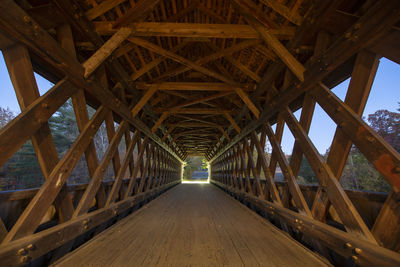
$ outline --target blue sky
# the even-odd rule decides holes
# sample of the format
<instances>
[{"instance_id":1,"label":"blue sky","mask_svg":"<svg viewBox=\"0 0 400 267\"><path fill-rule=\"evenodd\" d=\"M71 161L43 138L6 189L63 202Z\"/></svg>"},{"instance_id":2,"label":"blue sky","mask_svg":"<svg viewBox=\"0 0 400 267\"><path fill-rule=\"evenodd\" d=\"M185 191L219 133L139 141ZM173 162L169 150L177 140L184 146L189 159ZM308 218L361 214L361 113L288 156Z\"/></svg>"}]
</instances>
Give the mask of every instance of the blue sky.
<instances>
[{"instance_id":1,"label":"blue sky","mask_svg":"<svg viewBox=\"0 0 400 267\"><path fill-rule=\"evenodd\" d=\"M390 111L395 111L399 108L400 96L400 67L399 65L384 58L381 58L380 63L372 89L363 115L367 117L368 114L371 114L380 109L386 109ZM315 111L309 135L311 139L320 153L324 153L329 147L333 138L334 132L336 127L334 123L318 104ZM10 80L8 74L2 55L0 53L0 106L4 108L8 107L15 113L20 113L20 109ZM282 149L286 154L290 154L294 143L294 139L286 125L283 136ZM42 94L52 87L53 84L38 75L35 75L38 85L40 93ZM349 81L348 79L333 89L333 91L339 98L343 100L345 96ZM295 113L296 117L299 117L300 111Z\"/></svg>"}]
</instances>

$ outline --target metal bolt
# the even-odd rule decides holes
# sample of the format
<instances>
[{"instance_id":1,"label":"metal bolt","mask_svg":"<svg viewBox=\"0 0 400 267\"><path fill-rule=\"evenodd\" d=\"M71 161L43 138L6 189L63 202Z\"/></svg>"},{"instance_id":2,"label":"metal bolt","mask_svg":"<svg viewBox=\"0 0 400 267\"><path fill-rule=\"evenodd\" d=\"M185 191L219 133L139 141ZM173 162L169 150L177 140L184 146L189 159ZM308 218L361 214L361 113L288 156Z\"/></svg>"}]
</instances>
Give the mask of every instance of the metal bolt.
<instances>
[{"instance_id":1,"label":"metal bolt","mask_svg":"<svg viewBox=\"0 0 400 267\"><path fill-rule=\"evenodd\" d=\"M21 257L21 263L27 263L31 258L28 256L25 256Z\"/></svg>"},{"instance_id":2,"label":"metal bolt","mask_svg":"<svg viewBox=\"0 0 400 267\"><path fill-rule=\"evenodd\" d=\"M345 244L346 249L347 248L352 248L352 244L348 242Z\"/></svg>"},{"instance_id":3,"label":"metal bolt","mask_svg":"<svg viewBox=\"0 0 400 267\"><path fill-rule=\"evenodd\" d=\"M366 137L367 141L371 143L374 142L374 138L372 137Z\"/></svg>"},{"instance_id":4,"label":"metal bolt","mask_svg":"<svg viewBox=\"0 0 400 267\"><path fill-rule=\"evenodd\" d=\"M354 254L360 255L362 253L362 249L358 248L355 248L353 252L354 252Z\"/></svg>"},{"instance_id":5,"label":"metal bolt","mask_svg":"<svg viewBox=\"0 0 400 267\"><path fill-rule=\"evenodd\" d=\"M29 244L26 248L26 249L31 250L35 250L36 248L37 247L33 244Z\"/></svg>"},{"instance_id":6,"label":"metal bolt","mask_svg":"<svg viewBox=\"0 0 400 267\"><path fill-rule=\"evenodd\" d=\"M359 260L358 259L358 257L354 255L353 254L352 259L355 261Z\"/></svg>"},{"instance_id":7,"label":"metal bolt","mask_svg":"<svg viewBox=\"0 0 400 267\"><path fill-rule=\"evenodd\" d=\"M26 249L24 248L22 248L18 250L17 253L18 255L23 256L21 255L26 255L27 253Z\"/></svg>"},{"instance_id":8,"label":"metal bolt","mask_svg":"<svg viewBox=\"0 0 400 267\"><path fill-rule=\"evenodd\" d=\"M300 221L297 219L295 219L295 222L298 223Z\"/></svg>"}]
</instances>

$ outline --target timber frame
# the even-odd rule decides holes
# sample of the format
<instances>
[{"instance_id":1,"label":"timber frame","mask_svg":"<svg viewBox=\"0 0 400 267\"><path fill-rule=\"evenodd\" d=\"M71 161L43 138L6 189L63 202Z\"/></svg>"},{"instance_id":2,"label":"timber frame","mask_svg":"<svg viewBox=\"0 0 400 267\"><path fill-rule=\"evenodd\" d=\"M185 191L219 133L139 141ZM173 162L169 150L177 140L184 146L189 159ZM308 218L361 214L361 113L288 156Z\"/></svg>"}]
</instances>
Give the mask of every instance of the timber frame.
<instances>
[{"instance_id":1,"label":"timber frame","mask_svg":"<svg viewBox=\"0 0 400 267\"><path fill-rule=\"evenodd\" d=\"M19 212L0 217L0 262L12 266L26 264L35 260L45 264L54 261L140 206L180 182L184 160L191 155L203 155L210 163L210 181L217 186L257 211L294 237L336 264L349 260L358 265L400 266L400 154L362 120L362 114L382 56L400 64L400 1L392 0L315 1L311 0L77 0L1 0L0 5L0 47L22 112L0 130L0 166L4 165L27 140L31 140L45 181L39 189L0 193L0 206L12 199L22 202ZM339 182L352 145L356 146L393 189L379 204L378 215L367 219L351 197L357 194L345 191ZM59 159L48 120L70 98L72 102L79 133L70 149ZM327 159L322 158L308 135L316 104L320 105L337 126ZM303 155L307 160L320 182L311 195L297 180ZM67 186L67 179L82 156L86 159L90 181L87 185ZM103 157L99 160L93 138L104 121L109 142ZM287 159L280 146L285 124L295 138L291 160ZM44 94L40 96L34 71L55 84ZM341 100L330 90L349 77L350 81L345 100ZM116 175L111 183L102 181L109 164ZM286 181L280 185L274 179L278 165ZM264 150L267 140L273 148L271 160L267 160ZM125 142L126 152L120 159L119 142ZM89 118L87 104L95 109L95 114ZM52 208L56 211L49 220L43 220ZM293 113L300 109L302 114L298 120Z\"/></svg>"}]
</instances>

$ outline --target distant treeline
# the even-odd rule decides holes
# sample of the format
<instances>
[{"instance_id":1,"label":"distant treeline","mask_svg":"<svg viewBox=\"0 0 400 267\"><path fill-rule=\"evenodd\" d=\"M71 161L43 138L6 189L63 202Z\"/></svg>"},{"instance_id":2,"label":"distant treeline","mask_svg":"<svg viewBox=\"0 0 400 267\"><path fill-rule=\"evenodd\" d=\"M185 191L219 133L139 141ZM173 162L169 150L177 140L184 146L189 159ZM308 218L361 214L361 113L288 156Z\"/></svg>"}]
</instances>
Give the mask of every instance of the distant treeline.
<instances>
[{"instance_id":1,"label":"distant treeline","mask_svg":"<svg viewBox=\"0 0 400 267\"><path fill-rule=\"evenodd\" d=\"M39 187L44 181L43 176L34 149L29 139L13 156L4 166L0 167L0 190L12 190ZM340 182L345 189L364 190L386 192L390 190L390 187L383 178L355 146L353 146L348 157ZM57 151L60 159L67 152L79 133L71 101L67 101L49 120L49 124ZM379 110L374 113L369 115L366 119L371 127L380 135L396 150L400 152L400 113L386 110ZM87 183L90 178L84 155L73 171L68 180L69 184L80 183ZM190 179L194 171L203 171L207 170L207 161L202 157L189 157L186 162L183 175L184 179ZM93 139L95 145L98 158L100 161L104 154L108 145L107 131L104 122ZM298 179L299 183L304 184L318 184L318 180L315 175L306 158L303 157ZM0 108L0 128L4 127L8 122L14 118L14 114L8 109ZM103 180L108 180L113 179L114 173L111 163ZM125 151L125 143L122 140L118 149L122 157ZM264 156L269 160L271 157L271 147L266 147ZM280 180L284 179L278 167L275 178ZM92 108L88 107L89 116L91 117L95 112ZM330 149L322 156L326 159ZM256 160L256 153L253 158ZM287 159L290 161L290 154Z\"/></svg>"}]
</instances>

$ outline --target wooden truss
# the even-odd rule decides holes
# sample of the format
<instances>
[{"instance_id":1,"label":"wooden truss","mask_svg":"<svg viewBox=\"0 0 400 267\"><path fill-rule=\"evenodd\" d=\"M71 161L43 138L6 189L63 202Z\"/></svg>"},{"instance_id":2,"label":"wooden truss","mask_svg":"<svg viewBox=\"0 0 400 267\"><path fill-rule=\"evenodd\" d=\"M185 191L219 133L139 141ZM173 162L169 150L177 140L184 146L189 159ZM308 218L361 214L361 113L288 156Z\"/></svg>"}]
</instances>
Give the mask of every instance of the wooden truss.
<instances>
[{"instance_id":1,"label":"wooden truss","mask_svg":"<svg viewBox=\"0 0 400 267\"><path fill-rule=\"evenodd\" d=\"M96 234L140 205L179 183L182 175L182 164L189 155L205 155L211 166L211 182L260 211L279 227L335 263L339 262L334 255L350 258L358 265L400 265L400 235L400 155L361 119L381 56L400 64L399 39L400 2L392 0L367 1L363 0L336 1L268 0L191 0L71 0L22 1L2 0L0 4L0 47L22 112L0 130L0 167L4 164L30 139L45 181L39 189L0 193L0 199L5 202L13 199L19 202L19 209L0 221L0 262L11 266L25 264L35 259L53 261L65 254L86 237ZM366 216L354 202L352 196L363 193L346 192L339 183L352 145L356 146L388 183L393 191L384 200L378 216ZM69 98L72 103L79 133L67 152L59 158L48 121ZM327 159L322 158L308 135L316 104L320 105L337 126ZM85 185L67 186L66 182L78 162L84 156L91 181ZM298 176L303 156L307 159L319 182L315 189L299 185ZM104 154L100 160L93 139L104 122L109 142ZM291 159L287 159L280 146L286 124L295 139ZM330 91L334 86L351 77L345 100L341 101ZM43 95L39 94L34 71L55 84ZM103 182L108 166L114 168L113 182ZM286 181L278 184L274 178L279 166ZM268 141L272 147L271 159L267 159L264 149ZM89 117L87 105L95 109L94 115ZM301 107L301 115L298 120L293 113ZM126 152L121 154L119 145L123 141ZM335 213L335 225L328 222ZM47 219L52 208L56 211Z\"/></svg>"}]
</instances>

